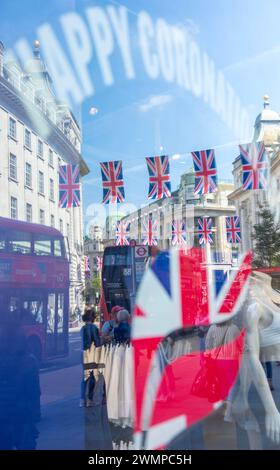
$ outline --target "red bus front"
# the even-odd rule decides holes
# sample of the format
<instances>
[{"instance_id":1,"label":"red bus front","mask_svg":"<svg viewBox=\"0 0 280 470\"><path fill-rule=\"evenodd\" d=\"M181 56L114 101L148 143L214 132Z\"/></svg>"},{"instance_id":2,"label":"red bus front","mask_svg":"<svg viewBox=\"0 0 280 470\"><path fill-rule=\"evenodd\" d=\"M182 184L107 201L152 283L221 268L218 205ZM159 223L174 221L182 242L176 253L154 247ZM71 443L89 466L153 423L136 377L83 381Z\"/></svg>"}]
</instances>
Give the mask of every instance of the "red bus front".
<instances>
[{"instance_id":1,"label":"red bus front","mask_svg":"<svg viewBox=\"0 0 280 470\"><path fill-rule=\"evenodd\" d=\"M14 322L25 331L30 349L40 360L44 360L66 355L68 351L68 325L69 303L69 263L67 258L62 234L58 231L48 227L0 218L0 321Z\"/></svg>"}]
</instances>

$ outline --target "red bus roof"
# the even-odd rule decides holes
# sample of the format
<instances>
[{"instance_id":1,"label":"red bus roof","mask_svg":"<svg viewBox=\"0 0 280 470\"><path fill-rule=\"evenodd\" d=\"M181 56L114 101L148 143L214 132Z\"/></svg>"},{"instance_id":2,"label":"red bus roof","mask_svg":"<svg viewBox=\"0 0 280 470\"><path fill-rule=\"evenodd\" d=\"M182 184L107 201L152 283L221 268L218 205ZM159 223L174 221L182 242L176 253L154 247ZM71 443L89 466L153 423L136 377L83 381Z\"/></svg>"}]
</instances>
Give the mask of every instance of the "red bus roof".
<instances>
[{"instance_id":1,"label":"red bus roof","mask_svg":"<svg viewBox=\"0 0 280 470\"><path fill-rule=\"evenodd\" d=\"M58 237L63 237L62 233L58 230L54 228L43 225L22 221L7 218L1 217L0 218L0 228L3 228L19 230L26 232L33 233L37 233L46 234Z\"/></svg>"}]
</instances>

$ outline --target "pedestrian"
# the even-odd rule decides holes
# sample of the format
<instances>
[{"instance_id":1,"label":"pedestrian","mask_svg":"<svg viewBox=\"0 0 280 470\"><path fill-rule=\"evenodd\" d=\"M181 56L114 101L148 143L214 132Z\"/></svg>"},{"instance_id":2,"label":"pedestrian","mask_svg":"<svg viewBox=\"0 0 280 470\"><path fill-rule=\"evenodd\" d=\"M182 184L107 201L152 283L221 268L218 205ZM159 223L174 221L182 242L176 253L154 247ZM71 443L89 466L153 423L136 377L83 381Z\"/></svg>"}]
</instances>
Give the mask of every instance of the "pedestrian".
<instances>
[{"instance_id":1,"label":"pedestrian","mask_svg":"<svg viewBox=\"0 0 280 470\"><path fill-rule=\"evenodd\" d=\"M120 343L125 343L130 341L131 335L131 328L129 323L130 321L130 316L129 312L125 309L123 309L117 312L117 320L118 324L114 329L114 338L115 342Z\"/></svg>"},{"instance_id":2,"label":"pedestrian","mask_svg":"<svg viewBox=\"0 0 280 470\"><path fill-rule=\"evenodd\" d=\"M36 425L40 418L40 396L39 369L37 360L28 350L26 338L22 332L13 325L1 325L0 328L0 449L5 450L34 450L36 447L36 441L39 435Z\"/></svg>"},{"instance_id":3,"label":"pedestrian","mask_svg":"<svg viewBox=\"0 0 280 470\"><path fill-rule=\"evenodd\" d=\"M93 344L96 347L100 347L102 343L100 336L99 331L96 325L94 325L95 313L93 309L87 308L84 313L82 317L84 324L81 330L82 345L83 351L82 359L83 375L81 383L81 388L80 405L81 407L86 405L86 399L87 379L89 378L88 374L84 374L84 369L85 357L89 355Z\"/></svg>"},{"instance_id":4,"label":"pedestrian","mask_svg":"<svg viewBox=\"0 0 280 470\"><path fill-rule=\"evenodd\" d=\"M117 313L122 310L123 310L123 307L116 305L111 310L110 319L103 324L101 332L102 338L105 342L111 342L114 338L114 329L117 325L118 324L117 319Z\"/></svg>"}]
</instances>

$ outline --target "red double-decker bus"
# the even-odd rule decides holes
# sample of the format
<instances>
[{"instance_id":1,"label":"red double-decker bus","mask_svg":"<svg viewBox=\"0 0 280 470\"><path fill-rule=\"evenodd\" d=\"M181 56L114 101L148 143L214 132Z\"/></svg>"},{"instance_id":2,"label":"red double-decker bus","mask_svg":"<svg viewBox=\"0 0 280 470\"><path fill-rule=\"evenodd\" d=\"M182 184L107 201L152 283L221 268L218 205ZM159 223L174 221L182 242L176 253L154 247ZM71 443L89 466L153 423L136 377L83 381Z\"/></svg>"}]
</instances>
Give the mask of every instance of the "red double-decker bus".
<instances>
[{"instance_id":1,"label":"red double-decker bus","mask_svg":"<svg viewBox=\"0 0 280 470\"><path fill-rule=\"evenodd\" d=\"M62 234L56 229L40 225L8 219L0 217L0 321L20 325L27 337L29 348L41 361L61 356L65 356L68 352L68 326L69 304L69 262L65 241Z\"/></svg>"}]
</instances>

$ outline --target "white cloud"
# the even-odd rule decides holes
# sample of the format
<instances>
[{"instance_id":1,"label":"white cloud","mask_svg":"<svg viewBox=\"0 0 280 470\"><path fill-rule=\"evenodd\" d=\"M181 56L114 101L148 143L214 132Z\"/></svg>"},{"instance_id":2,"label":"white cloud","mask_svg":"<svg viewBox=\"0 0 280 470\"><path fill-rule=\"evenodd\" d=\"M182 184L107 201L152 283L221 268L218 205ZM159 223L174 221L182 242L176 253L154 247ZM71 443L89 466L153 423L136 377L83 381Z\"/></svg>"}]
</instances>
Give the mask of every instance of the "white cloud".
<instances>
[{"instance_id":1,"label":"white cloud","mask_svg":"<svg viewBox=\"0 0 280 470\"><path fill-rule=\"evenodd\" d=\"M172 96L168 94L164 94L166 95L153 95L149 97L146 101L140 104L139 104L138 108L140 112L146 112L152 109L166 105L167 103L171 102L172 98Z\"/></svg>"}]
</instances>

